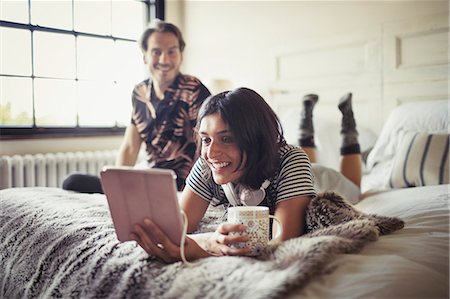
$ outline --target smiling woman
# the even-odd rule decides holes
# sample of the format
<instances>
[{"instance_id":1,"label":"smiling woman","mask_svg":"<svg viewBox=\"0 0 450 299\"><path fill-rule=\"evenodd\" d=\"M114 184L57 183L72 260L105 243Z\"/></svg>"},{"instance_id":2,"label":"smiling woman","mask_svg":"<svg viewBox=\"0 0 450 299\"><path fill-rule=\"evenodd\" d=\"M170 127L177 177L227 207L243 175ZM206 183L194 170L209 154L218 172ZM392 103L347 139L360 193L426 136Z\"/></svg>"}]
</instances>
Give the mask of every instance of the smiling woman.
<instances>
[{"instance_id":1,"label":"smiling woman","mask_svg":"<svg viewBox=\"0 0 450 299\"><path fill-rule=\"evenodd\" d=\"M209 206L224 206L248 204L269 207L270 213L280 220L281 228L280 239L287 240L299 236L305 232L304 222L306 207L315 193L310 163L306 154L301 148L289 145L285 141L280 123L275 113L259 94L248 88L238 88L208 97L199 109L196 127L201 144L201 154L187 177L181 200L181 206L187 217L187 231L193 232L204 216ZM192 234L186 237L185 256L189 261L210 256L225 255L246 255L253 251L249 246L241 247L235 244L250 241L245 233L246 227L237 223L223 223L212 234ZM172 243L150 220L142 225L136 224L136 233L132 236L148 254L156 255L168 263L180 260L180 247ZM155 234L163 246L162 248L152 242L148 232ZM233 190L236 195L232 201L225 190Z\"/></svg>"},{"instance_id":2,"label":"smiling woman","mask_svg":"<svg viewBox=\"0 0 450 299\"><path fill-rule=\"evenodd\" d=\"M138 0L116 1L81 1L77 0L53 2L52 1L1 1L0 32L1 39L0 76L1 93L0 98L0 118L1 138L23 138L46 134L71 134L75 135L104 134L122 134L125 126L129 121L130 113L129 108L130 92L135 82L140 81L146 76L139 47L136 43L137 38L148 21L157 16L151 14L160 1L142 1Z\"/></svg>"}]
</instances>

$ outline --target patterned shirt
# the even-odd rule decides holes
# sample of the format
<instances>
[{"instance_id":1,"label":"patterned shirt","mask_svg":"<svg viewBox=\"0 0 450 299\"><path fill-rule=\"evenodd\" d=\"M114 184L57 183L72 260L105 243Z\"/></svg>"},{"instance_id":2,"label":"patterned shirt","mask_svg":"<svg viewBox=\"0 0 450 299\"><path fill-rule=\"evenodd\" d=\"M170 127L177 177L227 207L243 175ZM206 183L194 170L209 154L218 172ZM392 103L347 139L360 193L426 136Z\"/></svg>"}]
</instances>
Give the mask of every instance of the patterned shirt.
<instances>
[{"instance_id":1,"label":"patterned shirt","mask_svg":"<svg viewBox=\"0 0 450 299\"><path fill-rule=\"evenodd\" d=\"M286 144L280 148L280 162L279 167L275 174L272 178L268 178L269 182L265 198L259 205L268 207L273 215L277 203L299 196L314 196L316 193L313 184L313 178L311 170L311 165L305 152L299 147ZM193 192L212 204L214 206L223 205L227 207L230 205L221 186L216 184L212 177L209 167L203 159L199 158L192 169L186 181L187 186L191 188Z\"/></svg>"},{"instance_id":2,"label":"patterned shirt","mask_svg":"<svg viewBox=\"0 0 450 299\"><path fill-rule=\"evenodd\" d=\"M170 169L174 170L177 176L177 185L179 190L183 189L185 180L196 159L196 145L194 135L194 129L196 122L198 111L202 103L210 94L207 88L196 78L192 76L186 75L180 73L164 94L164 99L160 101L156 107L151 103L150 96L154 92L153 87L152 80L148 79L136 85L133 91L132 104L133 109L131 123L135 125L141 138L146 144L147 160L150 167Z\"/></svg>"}]
</instances>

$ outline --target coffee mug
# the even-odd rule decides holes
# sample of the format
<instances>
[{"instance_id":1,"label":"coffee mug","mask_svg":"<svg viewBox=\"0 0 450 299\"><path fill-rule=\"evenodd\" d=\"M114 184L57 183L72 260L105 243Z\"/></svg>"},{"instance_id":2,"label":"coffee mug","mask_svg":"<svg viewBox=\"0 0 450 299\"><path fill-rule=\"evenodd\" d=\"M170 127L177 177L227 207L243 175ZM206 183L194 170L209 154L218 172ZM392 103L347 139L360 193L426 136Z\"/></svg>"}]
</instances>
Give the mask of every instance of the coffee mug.
<instances>
[{"instance_id":1,"label":"coffee mug","mask_svg":"<svg viewBox=\"0 0 450 299\"><path fill-rule=\"evenodd\" d=\"M261 206L237 206L228 208L228 213L227 222L230 223L244 224L247 229L243 232L234 232L229 235L242 235L246 234L250 237L250 241L233 244L231 247L238 248L250 247L253 251L248 256L257 256L266 248L269 243L269 219L272 218L278 225L276 237L271 240L274 241L281 237L282 229L281 222L276 217L269 214L269 208Z\"/></svg>"}]
</instances>

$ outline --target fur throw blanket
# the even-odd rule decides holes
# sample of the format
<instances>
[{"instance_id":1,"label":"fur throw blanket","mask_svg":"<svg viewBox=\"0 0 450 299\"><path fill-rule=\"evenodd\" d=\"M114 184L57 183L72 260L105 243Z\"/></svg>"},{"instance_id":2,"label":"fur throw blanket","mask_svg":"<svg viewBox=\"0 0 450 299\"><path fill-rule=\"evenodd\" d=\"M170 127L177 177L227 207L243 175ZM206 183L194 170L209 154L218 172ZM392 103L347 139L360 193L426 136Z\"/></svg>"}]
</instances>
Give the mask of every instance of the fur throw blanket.
<instances>
[{"instance_id":1,"label":"fur throw blanket","mask_svg":"<svg viewBox=\"0 0 450 299\"><path fill-rule=\"evenodd\" d=\"M304 286L314 277L326 271L326 265L335 254L358 252L366 244L377 239L379 235L392 232L403 227L404 223L398 219L365 214L356 210L338 195L331 193L322 194L313 199L307 211L307 234L270 248L258 259L247 257L213 257L200 260L192 266L187 266L180 262L167 265L148 255L133 242L121 243L117 241L104 196L70 193L59 189L47 188L2 189L0 196L0 298L38 297L119 298L277 298ZM221 219L223 213L213 209L208 211L198 231L212 231Z\"/></svg>"}]
</instances>

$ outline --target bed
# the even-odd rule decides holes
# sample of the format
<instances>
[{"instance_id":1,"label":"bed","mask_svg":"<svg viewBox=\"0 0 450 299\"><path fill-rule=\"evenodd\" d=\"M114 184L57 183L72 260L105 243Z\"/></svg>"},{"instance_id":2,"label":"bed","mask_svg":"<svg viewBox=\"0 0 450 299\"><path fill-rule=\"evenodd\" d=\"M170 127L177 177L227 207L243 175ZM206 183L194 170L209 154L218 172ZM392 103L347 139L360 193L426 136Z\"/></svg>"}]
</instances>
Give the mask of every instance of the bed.
<instances>
[{"instance_id":1,"label":"bed","mask_svg":"<svg viewBox=\"0 0 450 299\"><path fill-rule=\"evenodd\" d=\"M105 197L99 194L77 194L54 188L11 188L0 191L0 298L50 298L54 297L99 298L422 298L449 298L449 231L448 132L449 125L448 110L449 100L403 105L394 110L374 144L367 161L364 179L364 195L354 207L362 217L353 217L322 230L317 230L306 235L274 246L258 259L246 257L216 257L204 259L189 266L180 262L167 265L147 254L133 242L119 243L114 232ZM211 231L223 218L224 211L218 208L209 208L197 231ZM383 216L377 219L401 219L403 224L386 233L373 220L370 215ZM429 158L420 160L426 147Z\"/></svg>"}]
</instances>

